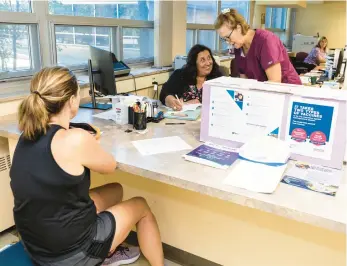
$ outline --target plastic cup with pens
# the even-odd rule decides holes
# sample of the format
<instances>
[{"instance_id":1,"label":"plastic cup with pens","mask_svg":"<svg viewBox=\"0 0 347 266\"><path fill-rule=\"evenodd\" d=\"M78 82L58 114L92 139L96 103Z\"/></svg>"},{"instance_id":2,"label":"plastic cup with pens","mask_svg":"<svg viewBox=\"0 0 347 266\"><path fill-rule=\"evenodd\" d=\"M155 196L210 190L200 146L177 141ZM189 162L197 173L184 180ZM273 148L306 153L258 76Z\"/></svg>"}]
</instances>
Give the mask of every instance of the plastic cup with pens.
<instances>
[{"instance_id":1,"label":"plastic cup with pens","mask_svg":"<svg viewBox=\"0 0 347 266\"><path fill-rule=\"evenodd\" d=\"M138 102L133 105L133 128L136 130L145 130L147 127L147 114L146 105L139 102Z\"/></svg>"}]
</instances>

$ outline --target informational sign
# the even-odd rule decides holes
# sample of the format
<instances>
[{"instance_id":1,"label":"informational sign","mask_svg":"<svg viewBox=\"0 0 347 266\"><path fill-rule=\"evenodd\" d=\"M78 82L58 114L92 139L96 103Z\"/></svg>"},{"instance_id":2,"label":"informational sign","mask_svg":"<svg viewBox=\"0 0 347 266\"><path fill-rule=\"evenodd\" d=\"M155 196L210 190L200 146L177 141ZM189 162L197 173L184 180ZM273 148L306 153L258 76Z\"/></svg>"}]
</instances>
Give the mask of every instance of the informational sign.
<instances>
[{"instance_id":1,"label":"informational sign","mask_svg":"<svg viewBox=\"0 0 347 266\"><path fill-rule=\"evenodd\" d=\"M334 141L338 109L338 104L334 102L329 102L321 100L308 99L292 96L289 102L289 106L286 131L285 140L289 142L292 152L311 157L330 161L332 153L332 148Z\"/></svg>"},{"instance_id":2,"label":"informational sign","mask_svg":"<svg viewBox=\"0 0 347 266\"><path fill-rule=\"evenodd\" d=\"M212 87L211 90L209 110L209 123L208 132L209 136L222 139L244 143L252 138L263 135L270 135L276 137L280 136L280 127L282 122L283 110L285 100L285 96L280 94L272 94L265 92L216 87Z\"/></svg>"}]
</instances>

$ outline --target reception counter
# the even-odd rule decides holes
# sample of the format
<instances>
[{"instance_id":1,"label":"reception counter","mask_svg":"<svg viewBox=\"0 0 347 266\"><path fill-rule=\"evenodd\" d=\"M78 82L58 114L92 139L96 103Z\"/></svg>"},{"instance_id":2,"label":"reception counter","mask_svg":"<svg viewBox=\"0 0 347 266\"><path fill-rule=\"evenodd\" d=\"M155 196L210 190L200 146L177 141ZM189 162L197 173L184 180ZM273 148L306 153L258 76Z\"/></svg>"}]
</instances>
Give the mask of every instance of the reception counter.
<instances>
[{"instance_id":1,"label":"reception counter","mask_svg":"<svg viewBox=\"0 0 347 266\"><path fill-rule=\"evenodd\" d=\"M130 141L152 138L179 136L193 147L199 146L200 121L188 122L184 125L167 126L164 122L157 124L148 124L147 134L124 133L129 126L119 126L112 122L92 117L94 111L82 109L73 122L89 122L99 127L103 133L101 137L101 144L103 148L113 154L118 163L118 168L113 175L92 174L92 187L112 182L119 182L124 186L125 197L142 196L146 198L158 220L162 236L163 242L171 246L215 263L228 266L275 266L279 265L284 266L346 266L347 187L345 174L336 197L329 196L282 184L270 195L251 192L222 184L230 170L221 170L185 161L182 156L186 151L147 156L142 156ZM19 135L15 116L6 116L0 122L0 136L8 140L10 154L12 157Z\"/></svg>"}]
</instances>

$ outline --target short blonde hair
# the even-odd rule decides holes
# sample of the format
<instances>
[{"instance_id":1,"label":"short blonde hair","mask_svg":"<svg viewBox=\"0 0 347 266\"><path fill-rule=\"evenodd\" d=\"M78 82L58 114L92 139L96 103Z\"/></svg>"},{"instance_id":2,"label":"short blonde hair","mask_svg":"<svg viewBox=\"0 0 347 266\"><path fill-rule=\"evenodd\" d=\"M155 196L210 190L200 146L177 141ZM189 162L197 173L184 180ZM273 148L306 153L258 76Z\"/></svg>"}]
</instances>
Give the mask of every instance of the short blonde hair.
<instances>
[{"instance_id":1,"label":"short blonde hair","mask_svg":"<svg viewBox=\"0 0 347 266\"><path fill-rule=\"evenodd\" d=\"M63 108L66 102L74 95L76 96L79 88L76 77L66 68L62 67L51 67L49 68L45 68L35 74L31 81L30 90L30 95L25 98L20 105L18 114L19 118L19 128L23 133L24 138L31 140L35 140L40 136L46 133L51 116L60 112Z\"/></svg>"},{"instance_id":2,"label":"short blonde hair","mask_svg":"<svg viewBox=\"0 0 347 266\"><path fill-rule=\"evenodd\" d=\"M216 30L217 30L223 26L224 24L228 25L231 29L235 29L238 25L240 25L242 32L243 36L247 33L250 28L250 27L243 16L238 13L237 10L233 9L229 9L225 12L221 12L223 13L219 14L215 22L214 26Z\"/></svg>"}]
</instances>

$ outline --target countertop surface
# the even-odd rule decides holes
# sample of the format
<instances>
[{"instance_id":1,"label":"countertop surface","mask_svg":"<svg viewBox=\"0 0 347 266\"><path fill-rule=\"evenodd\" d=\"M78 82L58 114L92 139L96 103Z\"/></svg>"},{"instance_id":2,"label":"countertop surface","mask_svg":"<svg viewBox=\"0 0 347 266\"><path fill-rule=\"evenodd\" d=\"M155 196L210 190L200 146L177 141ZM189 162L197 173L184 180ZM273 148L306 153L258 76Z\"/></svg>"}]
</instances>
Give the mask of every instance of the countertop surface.
<instances>
[{"instance_id":1,"label":"countertop surface","mask_svg":"<svg viewBox=\"0 0 347 266\"><path fill-rule=\"evenodd\" d=\"M281 183L273 194L266 194L256 193L223 184L223 181L228 174L230 170L222 170L185 161L182 156L189 151L184 151L146 156L142 156L133 145L132 141L144 139L174 136L179 136L186 142L194 148L202 144L199 140L200 130L200 121L188 122L184 125L167 126L163 121L157 124L148 123L148 132L144 134L139 134L135 132L125 133L126 129L130 128L130 125L121 126L117 125L112 121L96 118L91 115L97 111L85 109L80 109L79 113L72 121L77 122L89 122L100 128L103 133L100 142L104 149L113 154L118 163L118 169L170 185L199 193L244 206L275 214L283 217L338 232L346 233L347 215L347 196L346 173L344 173L340 187L335 197L329 196L298 188ZM20 133L17 128L16 116L12 115L0 118L0 137L18 139Z\"/></svg>"}]
</instances>

